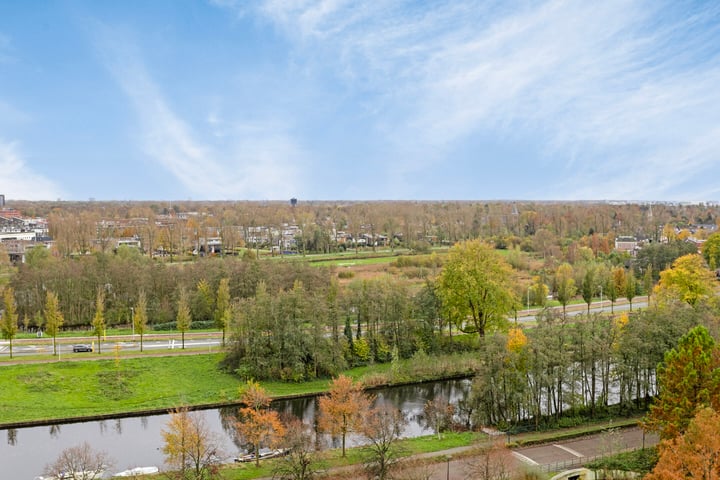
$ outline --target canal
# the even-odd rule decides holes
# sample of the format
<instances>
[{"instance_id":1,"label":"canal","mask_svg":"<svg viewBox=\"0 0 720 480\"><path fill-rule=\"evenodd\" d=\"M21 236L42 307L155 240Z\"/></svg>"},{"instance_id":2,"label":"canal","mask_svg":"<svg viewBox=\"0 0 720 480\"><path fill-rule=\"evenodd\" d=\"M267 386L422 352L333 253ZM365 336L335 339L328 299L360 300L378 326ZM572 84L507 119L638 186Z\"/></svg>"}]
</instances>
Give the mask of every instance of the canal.
<instances>
[{"instance_id":1,"label":"canal","mask_svg":"<svg viewBox=\"0 0 720 480\"><path fill-rule=\"evenodd\" d=\"M41 474L47 464L53 462L64 449L88 442L94 450L106 452L115 462L109 473L116 472L139 466L156 466L164 469L163 445L161 433L169 419L169 415L154 415L117 419L0 430L0 478L30 480ZM455 404L466 397L470 388L470 379L450 380L384 388L373 391L379 402L388 403L403 411L408 421L403 435L407 437L419 436L431 433L422 420L423 405L428 400L444 396ZM238 441L233 428L237 407L226 407L201 411L209 427L219 438L225 460L230 461L242 452L242 445ZM282 414L293 415L314 426L317 410L317 397L305 397L273 402L272 407ZM328 447L338 447L338 440L323 436L320 442ZM362 440L355 437L349 439L349 445L356 445Z\"/></svg>"}]
</instances>

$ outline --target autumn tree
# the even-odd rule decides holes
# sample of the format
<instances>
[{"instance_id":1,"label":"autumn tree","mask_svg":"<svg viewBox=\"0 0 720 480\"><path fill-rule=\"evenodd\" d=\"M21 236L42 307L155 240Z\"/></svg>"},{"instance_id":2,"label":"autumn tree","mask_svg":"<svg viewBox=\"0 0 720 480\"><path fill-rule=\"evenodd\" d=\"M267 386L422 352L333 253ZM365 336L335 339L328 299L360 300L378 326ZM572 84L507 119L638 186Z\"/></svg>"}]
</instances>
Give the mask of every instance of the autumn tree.
<instances>
[{"instance_id":1,"label":"autumn tree","mask_svg":"<svg viewBox=\"0 0 720 480\"><path fill-rule=\"evenodd\" d=\"M709 267L714 270L720 268L720 232L717 232L710 235L702 245L702 254Z\"/></svg>"},{"instance_id":2,"label":"autumn tree","mask_svg":"<svg viewBox=\"0 0 720 480\"><path fill-rule=\"evenodd\" d=\"M333 379L329 387L328 394L319 398L319 410L318 427L320 431L324 431L336 436L340 434L342 441L342 456L345 457L346 437L348 433L357 431L361 427L364 417L370 405L370 398L363 392L362 385L354 382L351 378L343 375Z\"/></svg>"},{"instance_id":3,"label":"autumn tree","mask_svg":"<svg viewBox=\"0 0 720 480\"><path fill-rule=\"evenodd\" d=\"M69 480L94 480L103 478L104 471L113 467L114 461L107 453L94 450L87 441L82 444L64 449L53 463L46 465L44 472L48 477Z\"/></svg>"},{"instance_id":4,"label":"autumn tree","mask_svg":"<svg viewBox=\"0 0 720 480\"><path fill-rule=\"evenodd\" d=\"M507 314L515 308L518 303L515 292L512 267L491 246L478 240L471 240L456 244L451 248L446 262L437 282L438 294L442 300L444 309L464 333L478 333L482 338L488 329L503 329L507 323ZM469 316L471 321L470 325L465 324Z\"/></svg>"},{"instance_id":5,"label":"autumn tree","mask_svg":"<svg viewBox=\"0 0 720 480\"><path fill-rule=\"evenodd\" d=\"M222 345L225 346L226 332L232 318L232 313L230 301L229 278L222 278L219 284L215 305L214 317L216 325L222 330Z\"/></svg>"},{"instance_id":6,"label":"autumn tree","mask_svg":"<svg viewBox=\"0 0 720 480\"><path fill-rule=\"evenodd\" d=\"M566 316L566 306L575 295L577 290L573 276L573 270L571 265L567 263L564 263L557 268L555 276L556 293L556 297L563 307L563 316Z\"/></svg>"},{"instance_id":7,"label":"autumn tree","mask_svg":"<svg viewBox=\"0 0 720 480\"><path fill-rule=\"evenodd\" d=\"M18 318L17 309L14 296L14 291L12 287L6 285L3 296L4 302L4 307L0 321L0 328L3 338L9 341L9 355L12 359L12 343L18 332Z\"/></svg>"},{"instance_id":8,"label":"autumn tree","mask_svg":"<svg viewBox=\"0 0 720 480\"><path fill-rule=\"evenodd\" d=\"M644 478L648 480L670 480L691 478L693 479L716 480L720 479L720 425L720 413L710 408L702 408L695 416L689 424L685 433L678 437L664 440L659 447L659 459L653 471Z\"/></svg>"},{"instance_id":9,"label":"autumn tree","mask_svg":"<svg viewBox=\"0 0 720 480\"><path fill-rule=\"evenodd\" d=\"M255 454L256 466L259 466L259 452L261 448L266 446L273 447L279 445L285 433L285 428L281 422L277 412L269 408L271 399L263 388L256 382L248 381L241 394L241 403L245 406L240 409L240 419L235 426L238 433L248 444L252 445Z\"/></svg>"},{"instance_id":10,"label":"autumn tree","mask_svg":"<svg viewBox=\"0 0 720 480\"><path fill-rule=\"evenodd\" d=\"M185 407L180 407L170 414L170 419L161 433L164 442L162 450L165 455L166 463L174 470L167 475L178 480L209 480L220 477L219 468L223 455L220 448L221 441L208 425L201 412L191 412Z\"/></svg>"},{"instance_id":11,"label":"autumn tree","mask_svg":"<svg viewBox=\"0 0 720 480\"><path fill-rule=\"evenodd\" d=\"M143 352L143 339L147 326L148 321L147 310L147 301L145 292L142 289L139 293L137 303L133 310L133 316L132 320L133 324L133 331L140 335L140 351Z\"/></svg>"},{"instance_id":12,"label":"autumn tree","mask_svg":"<svg viewBox=\"0 0 720 480\"><path fill-rule=\"evenodd\" d=\"M97 338L97 349L99 355L101 352L101 338L105 331L106 326L104 314L105 300L104 291L102 287L97 290L95 305L95 313L92 321L93 331Z\"/></svg>"},{"instance_id":13,"label":"autumn tree","mask_svg":"<svg viewBox=\"0 0 720 480\"><path fill-rule=\"evenodd\" d=\"M660 273L660 280L655 289L659 302L675 299L685 302L694 307L701 301L710 297L716 290L716 281L714 276L707 268L702 257L697 254L690 254L680 257L674 261L671 268L665 270Z\"/></svg>"},{"instance_id":14,"label":"autumn tree","mask_svg":"<svg viewBox=\"0 0 720 480\"><path fill-rule=\"evenodd\" d=\"M185 347L185 333L190 329L192 318L190 308L188 304L187 295L184 289L181 289L179 294L176 321L176 328L181 332L182 346L183 350Z\"/></svg>"},{"instance_id":15,"label":"autumn tree","mask_svg":"<svg viewBox=\"0 0 720 480\"><path fill-rule=\"evenodd\" d=\"M704 326L696 326L680 339L677 347L667 352L664 359L657 371L659 393L644 423L645 428L659 433L662 439L671 438L683 433L698 408L711 407L720 412L720 351L715 341Z\"/></svg>"},{"instance_id":16,"label":"autumn tree","mask_svg":"<svg viewBox=\"0 0 720 480\"><path fill-rule=\"evenodd\" d=\"M391 469L398 461L400 453L397 443L401 436L407 421L403 413L393 406L385 404L368 411L361 427L361 431L367 442L364 449L367 453L367 462L366 467L371 478L382 480L391 478Z\"/></svg>"},{"instance_id":17,"label":"autumn tree","mask_svg":"<svg viewBox=\"0 0 720 480\"><path fill-rule=\"evenodd\" d=\"M46 332L53 338L53 347L54 355L57 355L57 346L56 339L64 322L64 318L59 306L58 296L53 291L48 291L46 297L45 307L44 311Z\"/></svg>"}]
</instances>

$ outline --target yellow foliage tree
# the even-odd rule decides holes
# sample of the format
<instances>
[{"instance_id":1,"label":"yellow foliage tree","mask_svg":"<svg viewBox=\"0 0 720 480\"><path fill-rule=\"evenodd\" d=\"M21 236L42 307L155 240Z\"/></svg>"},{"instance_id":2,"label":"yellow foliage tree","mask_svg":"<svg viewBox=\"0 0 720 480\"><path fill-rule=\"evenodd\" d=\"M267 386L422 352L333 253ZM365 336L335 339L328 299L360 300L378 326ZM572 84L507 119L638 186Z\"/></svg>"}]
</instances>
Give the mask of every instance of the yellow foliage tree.
<instances>
[{"instance_id":1,"label":"yellow foliage tree","mask_svg":"<svg viewBox=\"0 0 720 480\"><path fill-rule=\"evenodd\" d=\"M179 479L208 480L212 478L217 478L219 463L222 456L219 450L220 441L209 427L200 413L192 413L185 406L175 410L171 415L166 427L161 432L164 443L162 450L165 455L167 464L175 470L168 477Z\"/></svg>"},{"instance_id":2,"label":"yellow foliage tree","mask_svg":"<svg viewBox=\"0 0 720 480\"><path fill-rule=\"evenodd\" d=\"M7 286L4 291L3 299L4 297L4 307L0 321L0 329L2 332L2 337L9 341L9 349L10 359L13 355L12 350L12 343L18 331L18 315L16 310L16 306L13 287Z\"/></svg>"},{"instance_id":3,"label":"yellow foliage tree","mask_svg":"<svg viewBox=\"0 0 720 480\"><path fill-rule=\"evenodd\" d=\"M510 329L508 333L507 340L507 347L508 351L516 353L520 353L527 344L527 338L521 328L516 327Z\"/></svg>"},{"instance_id":4,"label":"yellow foliage tree","mask_svg":"<svg viewBox=\"0 0 720 480\"><path fill-rule=\"evenodd\" d=\"M708 298L715 293L716 285L715 277L707 267L702 257L697 254L689 254L680 257L674 261L671 268L665 270L660 273L660 280L655 288L656 299L660 304L674 300L679 300L685 302L694 307L702 300Z\"/></svg>"}]
</instances>

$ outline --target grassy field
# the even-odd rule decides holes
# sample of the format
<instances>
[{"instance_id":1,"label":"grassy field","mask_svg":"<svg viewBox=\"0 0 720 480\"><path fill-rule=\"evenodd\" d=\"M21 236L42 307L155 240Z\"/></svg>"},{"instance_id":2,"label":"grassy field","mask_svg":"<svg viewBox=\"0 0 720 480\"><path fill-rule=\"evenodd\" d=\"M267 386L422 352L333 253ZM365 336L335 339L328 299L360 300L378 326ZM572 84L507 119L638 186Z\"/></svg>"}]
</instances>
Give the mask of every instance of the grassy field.
<instances>
[{"instance_id":1,"label":"grassy field","mask_svg":"<svg viewBox=\"0 0 720 480\"><path fill-rule=\"evenodd\" d=\"M84 361L58 361L47 363L28 363L4 365L0 370L0 425L28 421L39 421L161 409L169 409L182 405L203 405L238 401L240 388L246 384L236 376L221 370L218 366L223 354L217 353L187 355L168 357L111 358L91 361L87 356ZM391 364L380 364L355 368L345 373L353 378L366 380L374 385L411 378L422 379L437 378L458 373L458 368L469 369L470 361L454 355L445 359L437 358L431 370L421 370L410 361L401 362L391 375ZM301 383L262 382L262 386L274 397L317 393L327 390L328 379Z\"/></svg>"},{"instance_id":2,"label":"grassy field","mask_svg":"<svg viewBox=\"0 0 720 480\"><path fill-rule=\"evenodd\" d=\"M152 358L136 358L120 360L74 361L34 364L6 365L0 371L0 423L77 417L171 407L183 404L211 403L236 399L240 383L236 377L220 371L217 367L221 354Z\"/></svg>"}]
</instances>

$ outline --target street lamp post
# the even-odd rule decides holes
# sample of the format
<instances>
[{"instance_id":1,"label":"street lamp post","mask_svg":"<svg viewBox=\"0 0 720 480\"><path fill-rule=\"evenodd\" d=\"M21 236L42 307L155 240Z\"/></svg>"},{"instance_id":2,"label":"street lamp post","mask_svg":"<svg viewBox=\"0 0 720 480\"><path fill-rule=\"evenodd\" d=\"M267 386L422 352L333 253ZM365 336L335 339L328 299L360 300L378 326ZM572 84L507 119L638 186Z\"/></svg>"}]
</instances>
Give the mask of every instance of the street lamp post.
<instances>
[{"instance_id":1,"label":"street lamp post","mask_svg":"<svg viewBox=\"0 0 720 480\"><path fill-rule=\"evenodd\" d=\"M135 338L134 317L134 307L130 307L131 313L131 320L130 318L132 329L132 337L134 343Z\"/></svg>"},{"instance_id":2,"label":"street lamp post","mask_svg":"<svg viewBox=\"0 0 720 480\"><path fill-rule=\"evenodd\" d=\"M603 289L602 285L599 285L600 291L600 312L602 312L603 306Z\"/></svg>"},{"instance_id":3,"label":"street lamp post","mask_svg":"<svg viewBox=\"0 0 720 480\"><path fill-rule=\"evenodd\" d=\"M528 317L530 314L530 292L531 286L528 286L527 293L527 311Z\"/></svg>"}]
</instances>

